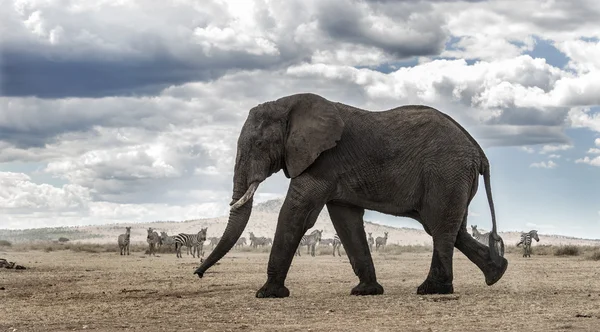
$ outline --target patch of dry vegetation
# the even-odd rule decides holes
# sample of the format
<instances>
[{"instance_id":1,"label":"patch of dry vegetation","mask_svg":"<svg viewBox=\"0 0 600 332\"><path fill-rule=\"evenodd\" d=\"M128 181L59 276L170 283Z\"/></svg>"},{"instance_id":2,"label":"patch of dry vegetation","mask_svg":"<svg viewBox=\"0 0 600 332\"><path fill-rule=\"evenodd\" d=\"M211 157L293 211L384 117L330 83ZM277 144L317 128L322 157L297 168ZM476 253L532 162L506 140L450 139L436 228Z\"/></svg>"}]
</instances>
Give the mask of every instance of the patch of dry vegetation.
<instances>
[{"instance_id":1,"label":"patch of dry vegetation","mask_svg":"<svg viewBox=\"0 0 600 332\"><path fill-rule=\"evenodd\" d=\"M556 256L576 256L580 255L581 251L582 251L579 246L571 245L563 245L558 247L557 247L554 252L555 257Z\"/></svg>"},{"instance_id":2,"label":"patch of dry vegetation","mask_svg":"<svg viewBox=\"0 0 600 332\"><path fill-rule=\"evenodd\" d=\"M600 261L600 249L595 249L594 251L590 253L587 257L589 260Z\"/></svg>"}]
</instances>

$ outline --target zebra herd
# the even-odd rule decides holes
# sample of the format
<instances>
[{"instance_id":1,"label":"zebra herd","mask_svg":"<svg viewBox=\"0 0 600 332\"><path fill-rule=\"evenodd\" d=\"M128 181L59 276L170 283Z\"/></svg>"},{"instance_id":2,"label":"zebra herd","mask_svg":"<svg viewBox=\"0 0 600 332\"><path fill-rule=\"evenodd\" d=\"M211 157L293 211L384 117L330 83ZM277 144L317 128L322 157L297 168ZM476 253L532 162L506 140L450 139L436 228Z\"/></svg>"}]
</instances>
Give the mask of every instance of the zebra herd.
<instances>
[{"instance_id":1,"label":"zebra herd","mask_svg":"<svg viewBox=\"0 0 600 332\"><path fill-rule=\"evenodd\" d=\"M174 247L177 258L182 258L181 248L185 246L187 250L187 256L191 253L194 258L199 258L204 256L203 246L205 241L210 240L211 250L220 241L220 237L211 237L207 239L207 227L203 228L197 233L180 233L176 235L170 236L164 231L159 234L151 227L147 229L147 236L146 241L149 247L148 254L156 256L156 250L164 245L170 248ZM120 255L130 255L131 227L126 227L126 232L119 235L117 241L120 251ZM273 239L262 237L258 238L250 231L250 246L254 248L258 246L271 245ZM241 237L235 244L236 248L248 245L245 237Z\"/></svg>"},{"instance_id":2,"label":"zebra herd","mask_svg":"<svg viewBox=\"0 0 600 332\"><path fill-rule=\"evenodd\" d=\"M315 255L315 250L317 245L327 246L331 245L333 248L332 255L336 257L336 250L338 256L341 256L340 249L342 247L342 243L337 233L335 234L333 238L322 238L323 230L314 230L309 234L303 236L297 249L296 256L301 256L300 249L303 246L307 246L307 253L314 257ZM375 250L384 249L388 238L388 232L384 232L384 236L375 239L372 237L372 233L368 233L367 241L369 245L369 249L373 252L373 245L375 245Z\"/></svg>"},{"instance_id":3,"label":"zebra herd","mask_svg":"<svg viewBox=\"0 0 600 332\"><path fill-rule=\"evenodd\" d=\"M531 253L531 248L532 238L539 242L539 238L536 230L532 230L526 233L524 232L521 233L520 240L516 245L517 247L523 245L523 257L530 257ZM489 232L483 233L479 232L476 225L471 225L472 231L472 236L481 243L487 246L489 245ZM503 247L499 252L504 255Z\"/></svg>"},{"instance_id":4,"label":"zebra herd","mask_svg":"<svg viewBox=\"0 0 600 332\"><path fill-rule=\"evenodd\" d=\"M149 247L148 254L156 257L156 250L164 245L170 248L174 247L177 258L182 258L181 248L185 246L187 250L187 255L200 258L204 256L204 242L209 241L212 250L219 242L221 237L211 237L207 238L207 227L203 228L197 233L180 233L176 235L170 236L165 232L161 230L160 234L150 226L147 230L146 241ZM307 246L307 253L314 257L316 254L316 245L333 247L332 255L336 257L336 250L338 256L341 256L340 250L342 243L337 233L331 238L322 238L323 230L313 230L311 233L303 236L296 252L296 256L301 256L300 251L302 246ZM254 248L271 246L273 242L272 238L264 237L257 237L253 232L249 232L249 245L245 237L240 237L235 244L235 248L247 246ZM131 231L131 227L126 227L126 232L119 235L117 240L120 251L120 255L130 255ZM384 237L373 238L372 233L368 233L369 250L373 251L373 245L376 251L385 248L388 236L388 232L384 232Z\"/></svg>"},{"instance_id":5,"label":"zebra herd","mask_svg":"<svg viewBox=\"0 0 600 332\"><path fill-rule=\"evenodd\" d=\"M149 246L149 255L155 255L156 249L164 245L171 247L174 245L177 258L182 258L181 249L184 245L187 250L187 256L191 253L194 258L199 258L204 256L203 244L207 239L207 227L201 229L198 233L192 234L180 233L170 237L164 230L160 235L150 227L147 231L147 242ZM341 256L340 249L342 243L336 232L333 238L322 238L323 230L313 230L310 234L304 235L301 240L296 252L296 256L301 256L300 249L303 245L307 247L307 253L314 257L317 245L332 246L333 248L332 255L335 256L337 250L338 256ZM522 233L520 241L516 246L523 245L523 257L531 257L531 244L533 238L539 243L539 238L536 230L532 230L526 233ZM372 252L375 245L375 252L385 248L388 237L388 232L384 232L384 237L373 238L371 231L367 237L369 248ZM126 227L126 232L118 236L118 244L120 251L120 255L129 255L130 237L131 227ZM256 237L253 232L249 232L250 247L254 248L272 245L273 239L264 237ZM487 246L489 243L489 232L482 233L477 229L477 225L471 225L472 231L472 236L481 243ZM235 245L236 248L248 245L245 237L240 237ZM208 238L212 249L217 245L220 239L219 237ZM499 252L504 256L504 248L499 248Z\"/></svg>"}]
</instances>

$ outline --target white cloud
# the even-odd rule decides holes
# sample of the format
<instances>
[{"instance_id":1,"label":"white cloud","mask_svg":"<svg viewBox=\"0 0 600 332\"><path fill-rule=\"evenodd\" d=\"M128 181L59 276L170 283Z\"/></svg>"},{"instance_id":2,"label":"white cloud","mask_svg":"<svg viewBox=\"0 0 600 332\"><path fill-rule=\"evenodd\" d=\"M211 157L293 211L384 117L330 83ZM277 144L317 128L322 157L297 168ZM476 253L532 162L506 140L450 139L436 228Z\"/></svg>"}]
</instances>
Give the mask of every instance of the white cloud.
<instances>
[{"instance_id":1,"label":"white cloud","mask_svg":"<svg viewBox=\"0 0 600 332\"><path fill-rule=\"evenodd\" d=\"M551 152L569 150L567 149L571 149L574 147L572 145L564 144L560 145L544 145L540 151L539 153L541 154L545 154Z\"/></svg>"},{"instance_id":2,"label":"white cloud","mask_svg":"<svg viewBox=\"0 0 600 332\"><path fill-rule=\"evenodd\" d=\"M30 176L24 173L4 172L0 172L0 209L5 210L10 209L18 211L33 212L40 211L51 211L60 212L75 211L86 207L90 198L90 193L87 188L74 184L68 184L58 188L48 184L37 184L32 182Z\"/></svg>"},{"instance_id":3,"label":"white cloud","mask_svg":"<svg viewBox=\"0 0 600 332\"><path fill-rule=\"evenodd\" d=\"M585 158L576 159L575 162L576 163L583 163L588 164L594 166L600 167L600 156L592 158L590 158L587 156L583 157Z\"/></svg>"},{"instance_id":4,"label":"white cloud","mask_svg":"<svg viewBox=\"0 0 600 332\"><path fill-rule=\"evenodd\" d=\"M530 164L530 167L537 168L542 168L551 169L557 167L557 165L554 161L550 160L548 161L543 161L536 163L534 163Z\"/></svg>"},{"instance_id":5,"label":"white cloud","mask_svg":"<svg viewBox=\"0 0 600 332\"><path fill-rule=\"evenodd\" d=\"M519 147L519 149L526 152L532 154L530 153L535 153L535 149L532 148L528 146L523 146Z\"/></svg>"},{"instance_id":6,"label":"white cloud","mask_svg":"<svg viewBox=\"0 0 600 332\"><path fill-rule=\"evenodd\" d=\"M552 154L548 155L548 158L554 159L558 159L562 157L561 156L556 154Z\"/></svg>"},{"instance_id":7,"label":"white cloud","mask_svg":"<svg viewBox=\"0 0 600 332\"><path fill-rule=\"evenodd\" d=\"M589 109L591 108L572 108L568 113L568 120L571 127L576 128L587 128L600 133L600 112L594 112Z\"/></svg>"}]
</instances>

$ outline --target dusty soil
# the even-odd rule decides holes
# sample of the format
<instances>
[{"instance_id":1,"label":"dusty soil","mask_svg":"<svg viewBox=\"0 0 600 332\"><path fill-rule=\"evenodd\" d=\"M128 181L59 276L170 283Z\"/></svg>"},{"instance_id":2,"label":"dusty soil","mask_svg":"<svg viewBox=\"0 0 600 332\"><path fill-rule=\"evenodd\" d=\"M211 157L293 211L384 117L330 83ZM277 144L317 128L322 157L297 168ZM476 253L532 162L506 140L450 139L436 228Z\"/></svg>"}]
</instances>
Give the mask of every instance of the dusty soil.
<instances>
[{"instance_id":1,"label":"dusty soil","mask_svg":"<svg viewBox=\"0 0 600 332\"><path fill-rule=\"evenodd\" d=\"M268 254L231 252L200 279L192 274L198 262L189 255L179 260L172 253L150 258L139 252L124 257L116 253L77 253L65 250L49 252L0 252L0 256L26 266L27 270L0 270L0 331L67 331L78 330L178 331L183 330L216 331L515 331L597 331L600 327L600 263L576 257L532 256L529 260L513 253L507 256L510 265L504 277L494 286L486 286L481 272L459 252L455 253L454 276L455 294L443 296L418 296L415 289L427 276L431 254L405 253L398 255L373 254L378 277L386 292L382 296L353 297L348 294L357 281L346 257L317 256L313 258L304 254L294 259L287 281L292 296L284 299L256 299L254 293L265 282Z\"/></svg>"}]
</instances>

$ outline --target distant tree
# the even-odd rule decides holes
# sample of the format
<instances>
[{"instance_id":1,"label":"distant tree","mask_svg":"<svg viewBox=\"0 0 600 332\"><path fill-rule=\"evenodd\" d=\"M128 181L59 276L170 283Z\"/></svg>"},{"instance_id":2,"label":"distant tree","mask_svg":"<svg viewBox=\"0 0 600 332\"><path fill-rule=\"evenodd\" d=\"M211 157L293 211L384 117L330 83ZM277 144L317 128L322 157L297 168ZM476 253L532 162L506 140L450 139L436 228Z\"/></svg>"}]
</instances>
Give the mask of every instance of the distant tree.
<instances>
[{"instance_id":1,"label":"distant tree","mask_svg":"<svg viewBox=\"0 0 600 332\"><path fill-rule=\"evenodd\" d=\"M8 246L6 247L12 246L12 243L6 240L0 240L0 247L3 246Z\"/></svg>"},{"instance_id":2,"label":"distant tree","mask_svg":"<svg viewBox=\"0 0 600 332\"><path fill-rule=\"evenodd\" d=\"M70 239L63 237L61 237L57 240L60 242L68 242L69 240Z\"/></svg>"}]
</instances>

